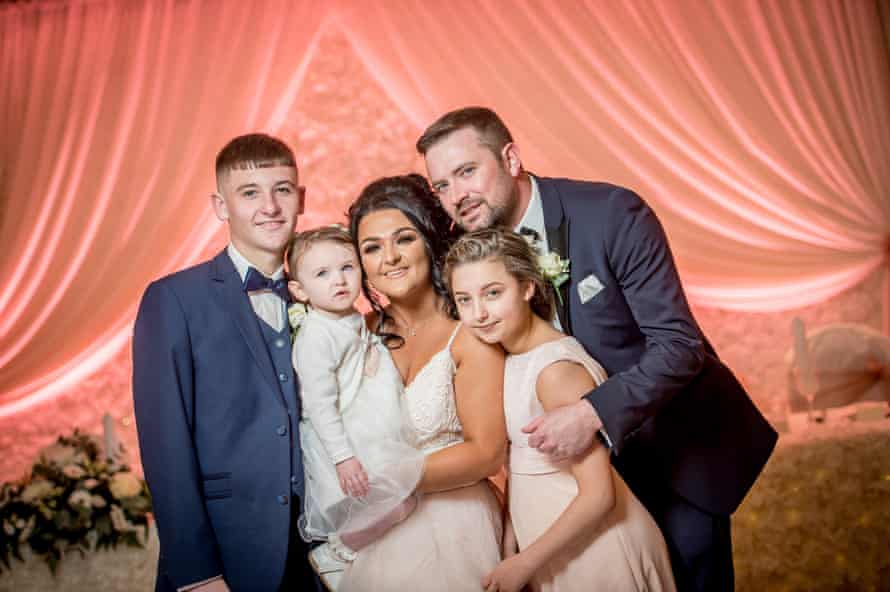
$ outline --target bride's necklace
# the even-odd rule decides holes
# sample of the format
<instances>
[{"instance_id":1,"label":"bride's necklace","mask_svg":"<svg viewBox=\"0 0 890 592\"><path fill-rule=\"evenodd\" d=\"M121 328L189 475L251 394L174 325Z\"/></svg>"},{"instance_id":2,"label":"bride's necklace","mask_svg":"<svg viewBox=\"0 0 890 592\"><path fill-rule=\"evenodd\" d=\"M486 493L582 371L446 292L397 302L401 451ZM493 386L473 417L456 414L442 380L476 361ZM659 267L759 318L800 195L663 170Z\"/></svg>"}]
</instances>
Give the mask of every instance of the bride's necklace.
<instances>
[{"instance_id":1,"label":"bride's necklace","mask_svg":"<svg viewBox=\"0 0 890 592\"><path fill-rule=\"evenodd\" d=\"M410 326L402 321L399 321L399 325L404 328L407 337L415 337L418 333L421 330L432 321L435 317L435 315L431 315L431 316Z\"/></svg>"}]
</instances>

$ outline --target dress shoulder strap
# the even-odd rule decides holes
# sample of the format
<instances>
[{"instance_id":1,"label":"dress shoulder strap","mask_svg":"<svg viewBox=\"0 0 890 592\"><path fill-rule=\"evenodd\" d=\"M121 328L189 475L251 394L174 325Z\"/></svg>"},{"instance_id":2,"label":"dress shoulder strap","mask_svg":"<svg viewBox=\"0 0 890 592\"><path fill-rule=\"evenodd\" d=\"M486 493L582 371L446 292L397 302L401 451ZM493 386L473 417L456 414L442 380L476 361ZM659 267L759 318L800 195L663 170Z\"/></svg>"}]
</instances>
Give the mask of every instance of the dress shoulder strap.
<instances>
[{"instance_id":1,"label":"dress shoulder strap","mask_svg":"<svg viewBox=\"0 0 890 592\"><path fill-rule=\"evenodd\" d=\"M462 323L458 322L449 339L446 346L446 349L450 350L453 342L462 325Z\"/></svg>"},{"instance_id":2,"label":"dress shoulder strap","mask_svg":"<svg viewBox=\"0 0 890 592\"><path fill-rule=\"evenodd\" d=\"M534 375L538 374L546 367L556 362L563 361L575 362L585 368L598 386L607 379L607 374L600 364L590 356L579 342L570 336L540 345L534 356Z\"/></svg>"}]
</instances>

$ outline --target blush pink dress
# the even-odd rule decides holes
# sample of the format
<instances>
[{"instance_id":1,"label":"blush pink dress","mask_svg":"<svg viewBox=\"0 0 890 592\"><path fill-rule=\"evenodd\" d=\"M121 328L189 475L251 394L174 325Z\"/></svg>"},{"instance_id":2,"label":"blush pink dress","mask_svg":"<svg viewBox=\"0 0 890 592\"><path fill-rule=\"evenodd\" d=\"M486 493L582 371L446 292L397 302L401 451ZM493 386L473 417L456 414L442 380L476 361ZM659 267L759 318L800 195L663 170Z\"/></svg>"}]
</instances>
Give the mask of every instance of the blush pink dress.
<instances>
[{"instance_id":1,"label":"blush pink dress","mask_svg":"<svg viewBox=\"0 0 890 592\"><path fill-rule=\"evenodd\" d=\"M571 336L540 345L526 353L508 356L505 369L504 402L510 446L509 461L509 507L520 550L527 547L547 530L577 494L577 484L566 463L553 463L548 456L528 446L528 436L520 430L534 418L544 413L535 391L538 376L543 369L557 361L570 361L582 365L598 384L606 380L606 373ZM669 592L675 590L668 552L662 535L651 516L630 490L615 470L611 469L616 499L615 506L600 526L588 533L536 573L530 585L535 592L587 592L591 590Z\"/></svg>"}]
</instances>

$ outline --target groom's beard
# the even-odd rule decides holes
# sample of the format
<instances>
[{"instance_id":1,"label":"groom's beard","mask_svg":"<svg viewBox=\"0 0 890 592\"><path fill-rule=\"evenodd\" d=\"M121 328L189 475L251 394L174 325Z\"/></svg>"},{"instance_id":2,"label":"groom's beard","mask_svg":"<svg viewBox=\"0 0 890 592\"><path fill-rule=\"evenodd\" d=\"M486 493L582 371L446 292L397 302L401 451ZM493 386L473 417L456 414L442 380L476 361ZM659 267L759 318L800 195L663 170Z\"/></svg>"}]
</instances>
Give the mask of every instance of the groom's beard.
<instances>
[{"instance_id":1,"label":"groom's beard","mask_svg":"<svg viewBox=\"0 0 890 592\"><path fill-rule=\"evenodd\" d=\"M494 206L487 200L483 198L467 198L468 201L478 203L478 210L471 223L466 223L463 216L459 214L464 205L457 210L458 224L463 230L468 232L478 230L499 226L504 226L512 228L511 221L515 216L516 207L518 200L518 196L511 196L505 203Z\"/></svg>"}]
</instances>

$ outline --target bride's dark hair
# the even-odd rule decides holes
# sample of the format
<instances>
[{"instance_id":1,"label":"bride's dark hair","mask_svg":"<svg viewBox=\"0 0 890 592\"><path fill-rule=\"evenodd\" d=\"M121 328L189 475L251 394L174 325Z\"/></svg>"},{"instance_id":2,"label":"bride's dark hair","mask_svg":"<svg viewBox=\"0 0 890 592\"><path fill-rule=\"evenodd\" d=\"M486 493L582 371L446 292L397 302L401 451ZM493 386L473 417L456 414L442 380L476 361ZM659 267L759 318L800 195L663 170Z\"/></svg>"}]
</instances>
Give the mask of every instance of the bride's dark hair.
<instances>
[{"instance_id":1,"label":"bride's dark hair","mask_svg":"<svg viewBox=\"0 0 890 592\"><path fill-rule=\"evenodd\" d=\"M407 217L422 239L430 265L432 286L439 299L441 308L449 317L457 319L456 311L451 300L443 274L444 258L456 236L457 231L448 215L438 202L425 178L418 174L405 175L381 178L367 185L348 209L349 230L357 252L361 254L358 242L358 228L362 219L369 214L380 210L393 209L400 211ZM379 317L374 332L381 336L388 346L400 347L405 341L401 336L383 331L384 324L389 318L370 284L363 269L362 276L362 291Z\"/></svg>"}]
</instances>

